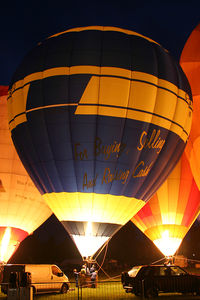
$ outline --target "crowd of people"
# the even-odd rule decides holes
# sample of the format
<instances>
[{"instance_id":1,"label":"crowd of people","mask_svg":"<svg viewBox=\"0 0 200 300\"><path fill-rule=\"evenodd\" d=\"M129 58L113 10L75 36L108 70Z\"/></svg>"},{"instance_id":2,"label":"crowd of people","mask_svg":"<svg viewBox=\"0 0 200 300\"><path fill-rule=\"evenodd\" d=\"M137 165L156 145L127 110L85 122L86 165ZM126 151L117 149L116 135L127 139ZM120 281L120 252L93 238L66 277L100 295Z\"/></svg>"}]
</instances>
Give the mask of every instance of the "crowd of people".
<instances>
[{"instance_id":1,"label":"crowd of people","mask_svg":"<svg viewBox=\"0 0 200 300\"><path fill-rule=\"evenodd\" d=\"M85 264L83 265L82 266L80 272L76 271L78 270L76 269L73 270L76 284L76 287L80 287L79 286L83 287L87 287L96 288L97 284L98 272L96 269L94 264L90 267L89 267Z\"/></svg>"}]
</instances>

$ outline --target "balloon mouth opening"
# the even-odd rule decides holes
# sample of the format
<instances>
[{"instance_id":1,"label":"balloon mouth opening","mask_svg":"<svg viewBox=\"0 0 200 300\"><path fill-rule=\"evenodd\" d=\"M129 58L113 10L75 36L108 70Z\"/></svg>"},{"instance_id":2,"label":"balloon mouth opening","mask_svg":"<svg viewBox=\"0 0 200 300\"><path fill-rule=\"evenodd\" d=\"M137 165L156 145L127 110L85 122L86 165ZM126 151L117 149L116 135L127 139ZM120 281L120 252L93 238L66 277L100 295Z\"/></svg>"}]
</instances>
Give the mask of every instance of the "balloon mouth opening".
<instances>
[{"instance_id":1,"label":"balloon mouth opening","mask_svg":"<svg viewBox=\"0 0 200 300\"><path fill-rule=\"evenodd\" d=\"M7 263L10 258L14 253L17 249L20 243L28 234L28 233L20 229L11 227L7 226L9 227L0 227L0 262L3 263Z\"/></svg>"},{"instance_id":2,"label":"balloon mouth opening","mask_svg":"<svg viewBox=\"0 0 200 300\"><path fill-rule=\"evenodd\" d=\"M165 230L162 234L161 238L157 239L156 238L153 242L156 246L166 257L170 257L174 255L178 249L182 241L182 238L171 237L168 230Z\"/></svg>"},{"instance_id":3,"label":"balloon mouth opening","mask_svg":"<svg viewBox=\"0 0 200 300\"><path fill-rule=\"evenodd\" d=\"M91 257L100 249L109 238L110 237L104 236L97 236L93 231L92 222L87 222L87 227L84 235L77 235L73 234L72 236L79 251L82 257L87 257L85 258Z\"/></svg>"},{"instance_id":4,"label":"balloon mouth opening","mask_svg":"<svg viewBox=\"0 0 200 300\"><path fill-rule=\"evenodd\" d=\"M86 236L84 235L80 236L76 235L72 235L72 236L79 251L82 257L87 257L85 258L93 257L93 256L104 244L109 238L110 237L100 236Z\"/></svg>"},{"instance_id":5,"label":"balloon mouth opening","mask_svg":"<svg viewBox=\"0 0 200 300\"><path fill-rule=\"evenodd\" d=\"M121 227L121 225L113 223L108 223L92 221L92 220L88 221L84 220L85 221L61 221L64 227L71 237L79 252L84 260L84 258L90 259L90 258L94 259L94 255L98 255L99 251L103 250L104 246L111 238ZM89 220L89 215L88 218Z\"/></svg>"}]
</instances>

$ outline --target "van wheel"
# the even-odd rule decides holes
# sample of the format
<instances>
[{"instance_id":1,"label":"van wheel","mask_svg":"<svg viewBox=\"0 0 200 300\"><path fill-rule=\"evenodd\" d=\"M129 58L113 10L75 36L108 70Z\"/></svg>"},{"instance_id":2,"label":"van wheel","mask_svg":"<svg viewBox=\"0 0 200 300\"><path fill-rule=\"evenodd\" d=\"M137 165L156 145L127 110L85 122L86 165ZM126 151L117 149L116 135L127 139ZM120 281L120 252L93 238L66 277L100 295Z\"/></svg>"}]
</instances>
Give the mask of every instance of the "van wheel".
<instances>
[{"instance_id":1,"label":"van wheel","mask_svg":"<svg viewBox=\"0 0 200 300\"><path fill-rule=\"evenodd\" d=\"M63 284L61 290L61 292L62 294L67 293L69 288L67 284Z\"/></svg>"}]
</instances>

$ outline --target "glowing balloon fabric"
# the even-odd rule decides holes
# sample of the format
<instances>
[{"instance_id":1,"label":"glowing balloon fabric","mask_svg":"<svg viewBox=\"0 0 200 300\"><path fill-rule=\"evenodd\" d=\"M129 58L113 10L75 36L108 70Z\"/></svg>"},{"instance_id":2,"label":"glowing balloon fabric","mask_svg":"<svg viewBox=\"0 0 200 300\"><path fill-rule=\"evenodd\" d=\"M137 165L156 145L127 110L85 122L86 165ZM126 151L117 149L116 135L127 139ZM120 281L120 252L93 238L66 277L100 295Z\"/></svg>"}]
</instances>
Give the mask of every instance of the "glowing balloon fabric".
<instances>
[{"instance_id":1,"label":"glowing balloon fabric","mask_svg":"<svg viewBox=\"0 0 200 300\"><path fill-rule=\"evenodd\" d=\"M200 23L193 31L189 37L185 45L181 55L180 63L189 81L191 87L193 99L194 106L194 110L191 130L186 153L189 160L190 164L196 183L200 190L200 128L199 124L200 108L200 86L199 82L200 74Z\"/></svg>"},{"instance_id":2,"label":"glowing balloon fabric","mask_svg":"<svg viewBox=\"0 0 200 300\"><path fill-rule=\"evenodd\" d=\"M10 95L8 100L9 114L9 122L13 140L25 167L52 210L74 239L82 255L87 256L92 254L139 210L157 189L175 165L183 151L191 127L192 105L189 85L179 65L175 63L167 51L155 42L134 32L118 28L94 26L90 27L72 29L53 36L41 43L27 55L15 74L10 86ZM87 249L82 249L82 245Z\"/></svg>"},{"instance_id":3,"label":"glowing balloon fabric","mask_svg":"<svg viewBox=\"0 0 200 300\"><path fill-rule=\"evenodd\" d=\"M32 182L22 164L17 154L14 146L12 142L8 126L7 105L7 94L6 87L0 85L0 261L7 261L19 245L22 240L40 226L52 213L42 198L40 194Z\"/></svg>"},{"instance_id":4,"label":"glowing balloon fabric","mask_svg":"<svg viewBox=\"0 0 200 300\"><path fill-rule=\"evenodd\" d=\"M180 160L172 172L167 179L152 198L148 202L132 219L132 222L143 232L148 236L165 256L173 255L180 245L184 237L195 220L200 210L200 193L193 177L188 161L184 152Z\"/></svg>"}]
</instances>

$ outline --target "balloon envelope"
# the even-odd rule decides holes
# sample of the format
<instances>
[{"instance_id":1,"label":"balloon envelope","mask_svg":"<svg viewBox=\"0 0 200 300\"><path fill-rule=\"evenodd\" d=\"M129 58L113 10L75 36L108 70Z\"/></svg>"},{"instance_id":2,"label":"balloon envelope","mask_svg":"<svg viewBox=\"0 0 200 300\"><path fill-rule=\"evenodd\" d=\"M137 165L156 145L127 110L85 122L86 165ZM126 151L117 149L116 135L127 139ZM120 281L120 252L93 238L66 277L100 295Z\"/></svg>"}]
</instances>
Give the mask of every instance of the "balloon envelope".
<instances>
[{"instance_id":1,"label":"balloon envelope","mask_svg":"<svg viewBox=\"0 0 200 300\"><path fill-rule=\"evenodd\" d=\"M200 190L200 128L199 124L200 108L200 86L199 82L200 74L200 23L192 32L189 37L185 45L180 58L180 63L189 81L191 87L193 99L194 109L193 115L192 126L189 139L188 141L188 145L186 153L189 160L190 164L196 183Z\"/></svg>"},{"instance_id":2,"label":"balloon envelope","mask_svg":"<svg viewBox=\"0 0 200 300\"><path fill-rule=\"evenodd\" d=\"M22 240L40 226L52 213L45 203L36 187L34 185L22 164L17 154L11 138L8 126L7 105L7 92L6 87L0 85L0 208L0 261L7 262Z\"/></svg>"},{"instance_id":3,"label":"balloon envelope","mask_svg":"<svg viewBox=\"0 0 200 300\"><path fill-rule=\"evenodd\" d=\"M162 253L166 256L174 255L181 243L184 237L195 220L200 210L200 192L194 180L185 152L184 152L180 160L172 172L153 197L149 201L131 220L136 226L150 238Z\"/></svg>"},{"instance_id":4,"label":"balloon envelope","mask_svg":"<svg viewBox=\"0 0 200 300\"><path fill-rule=\"evenodd\" d=\"M156 190L174 167L183 151L190 131L192 112L192 101L187 80L180 67L172 58L167 51L155 42L134 32L112 27L93 26L71 29L53 36L40 43L26 56L14 75L10 87L10 95L8 100L10 129L14 143L25 167L49 206L71 235L83 256L90 256L140 209Z\"/></svg>"}]
</instances>

